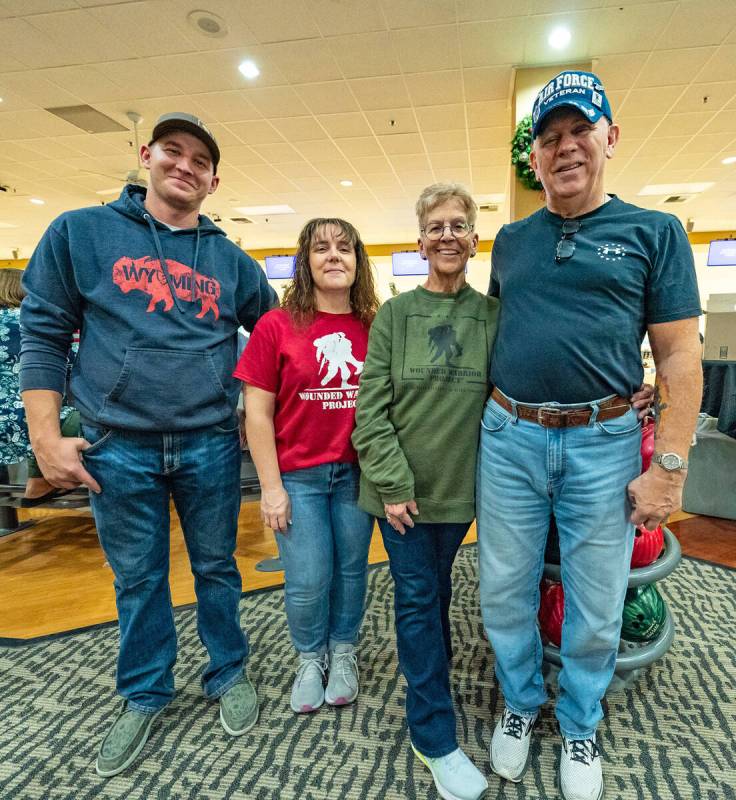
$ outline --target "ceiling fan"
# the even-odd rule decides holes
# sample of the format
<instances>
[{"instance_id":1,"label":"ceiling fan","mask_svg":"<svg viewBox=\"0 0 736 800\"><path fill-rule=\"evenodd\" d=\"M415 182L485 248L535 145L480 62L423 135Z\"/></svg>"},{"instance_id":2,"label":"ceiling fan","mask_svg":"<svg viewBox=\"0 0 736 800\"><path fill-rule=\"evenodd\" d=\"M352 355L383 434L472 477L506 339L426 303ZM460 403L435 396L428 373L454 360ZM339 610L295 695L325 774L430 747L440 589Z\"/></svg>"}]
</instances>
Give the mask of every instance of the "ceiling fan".
<instances>
[{"instance_id":1,"label":"ceiling fan","mask_svg":"<svg viewBox=\"0 0 736 800\"><path fill-rule=\"evenodd\" d=\"M124 175L110 175L105 173L93 172L89 170L83 170L91 174L100 175L127 184L133 184L143 186L147 186L147 181L145 176L147 171L143 168L140 159L140 151L138 127L143 118L142 115L134 111L127 111L126 115L133 125L135 151L137 164L136 168L129 171ZM99 195L117 195L120 191L120 187L100 190L95 193Z\"/></svg>"}]
</instances>

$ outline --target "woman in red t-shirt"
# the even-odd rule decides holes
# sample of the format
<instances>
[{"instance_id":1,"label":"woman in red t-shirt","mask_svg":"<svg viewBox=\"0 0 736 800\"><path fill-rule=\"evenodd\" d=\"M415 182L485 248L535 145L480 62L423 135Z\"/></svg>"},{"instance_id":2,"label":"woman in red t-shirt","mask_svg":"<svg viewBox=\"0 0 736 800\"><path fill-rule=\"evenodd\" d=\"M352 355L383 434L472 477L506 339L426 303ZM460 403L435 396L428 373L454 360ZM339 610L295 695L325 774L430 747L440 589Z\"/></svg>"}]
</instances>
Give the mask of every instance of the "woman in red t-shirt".
<instances>
[{"instance_id":1,"label":"woman in red t-shirt","mask_svg":"<svg viewBox=\"0 0 736 800\"><path fill-rule=\"evenodd\" d=\"M357 641L365 605L368 551L374 519L357 507L359 474L356 454L351 443L358 383L367 349L368 331L379 303L366 250L355 227L340 219L314 219L307 223L299 236L294 278L285 291L282 308L270 311L258 321L234 374L245 382L247 439L261 485L261 510L264 523L274 529L285 574L285 605L291 637L300 658L289 702L296 713L313 711L323 704L342 705L352 702L358 694Z\"/></svg>"}]
</instances>

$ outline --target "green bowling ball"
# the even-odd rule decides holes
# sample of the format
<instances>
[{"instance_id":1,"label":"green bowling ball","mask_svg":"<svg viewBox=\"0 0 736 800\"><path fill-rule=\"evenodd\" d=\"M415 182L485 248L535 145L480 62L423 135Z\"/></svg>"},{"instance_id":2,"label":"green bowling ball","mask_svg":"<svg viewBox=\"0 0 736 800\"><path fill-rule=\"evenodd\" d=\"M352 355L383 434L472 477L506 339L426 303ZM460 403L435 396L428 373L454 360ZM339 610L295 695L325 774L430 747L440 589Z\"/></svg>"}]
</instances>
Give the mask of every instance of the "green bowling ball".
<instances>
[{"instance_id":1,"label":"green bowling ball","mask_svg":"<svg viewBox=\"0 0 736 800\"><path fill-rule=\"evenodd\" d=\"M628 641L637 642L650 641L657 638L663 628L666 618L666 609L664 601L654 584L646 584L641 586L628 589L624 605L621 638Z\"/></svg>"}]
</instances>

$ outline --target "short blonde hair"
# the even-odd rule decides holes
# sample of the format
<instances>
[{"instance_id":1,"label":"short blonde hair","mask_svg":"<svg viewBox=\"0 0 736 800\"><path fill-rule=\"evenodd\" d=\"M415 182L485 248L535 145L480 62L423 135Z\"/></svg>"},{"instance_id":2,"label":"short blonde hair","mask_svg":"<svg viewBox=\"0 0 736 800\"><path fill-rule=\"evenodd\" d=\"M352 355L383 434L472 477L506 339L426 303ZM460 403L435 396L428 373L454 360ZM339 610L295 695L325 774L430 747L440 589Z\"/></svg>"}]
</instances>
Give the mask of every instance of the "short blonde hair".
<instances>
[{"instance_id":1,"label":"short blonde hair","mask_svg":"<svg viewBox=\"0 0 736 800\"><path fill-rule=\"evenodd\" d=\"M26 296L21 284L21 279L23 274L23 270L12 268L0 269L0 307L20 307L22 300Z\"/></svg>"},{"instance_id":2,"label":"short blonde hair","mask_svg":"<svg viewBox=\"0 0 736 800\"><path fill-rule=\"evenodd\" d=\"M436 183L425 188L418 198L415 209L420 228L421 228L430 212L438 206L453 198L459 200L464 209L469 226L474 229L477 216L477 206L470 193L466 187L459 183Z\"/></svg>"}]
</instances>

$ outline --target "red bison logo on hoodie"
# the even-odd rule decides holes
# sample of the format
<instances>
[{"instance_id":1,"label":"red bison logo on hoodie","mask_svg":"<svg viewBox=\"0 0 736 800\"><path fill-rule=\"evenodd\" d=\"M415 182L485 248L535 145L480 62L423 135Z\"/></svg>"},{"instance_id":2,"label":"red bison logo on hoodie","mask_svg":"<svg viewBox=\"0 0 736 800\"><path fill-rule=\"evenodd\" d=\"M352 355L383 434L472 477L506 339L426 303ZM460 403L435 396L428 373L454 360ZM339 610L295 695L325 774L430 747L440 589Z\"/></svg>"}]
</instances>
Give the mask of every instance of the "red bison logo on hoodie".
<instances>
[{"instance_id":1,"label":"red bison logo on hoodie","mask_svg":"<svg viewBox=\"0 0 736 800\"><path fill-rule=\"evenodd\" d=\"M159 261L145 256L137 259L122 257L116 261L113 267L113 281L126 294L135 288L151 296L146 312L154 312L157 303L164 302L164 312L169 312L174 305L171 290ZM217 302L220 296L220 283L213 278L197 272L193 292L192 287L193 272L192 268L171 259L165 259L172 284L177 298L188 302L201 301L202 307L196 318L202 318L211 310L216 320L220 317Z\"/></svg>"}]
</instances>

